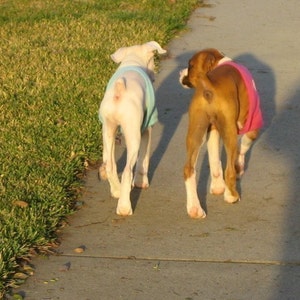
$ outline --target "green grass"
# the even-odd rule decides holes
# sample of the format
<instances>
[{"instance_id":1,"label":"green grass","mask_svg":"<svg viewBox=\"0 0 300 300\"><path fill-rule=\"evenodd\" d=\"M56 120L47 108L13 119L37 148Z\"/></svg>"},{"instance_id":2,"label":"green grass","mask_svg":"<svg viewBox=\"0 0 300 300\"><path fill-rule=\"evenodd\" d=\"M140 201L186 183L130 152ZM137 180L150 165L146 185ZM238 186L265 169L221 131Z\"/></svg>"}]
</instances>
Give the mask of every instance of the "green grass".
<instances>
[{"instance_id":1,"label":"green grass","mask_svg":"<svg viewBox=\"0 0 300 300\"><path fill-rule=\"evenodd\" d=\"M81 184L80 179L87 164L99 160L101 156L100 126L97 111L107 82L116 66L108 56L120 47L156 40L164 46L180 30L184 28L186 20L195 6L199 4L199 0L178 0L173 2L166 0L37 0L0 0L0 168L0 298L6 288L17 282L12 278L18 267L18 258L26 256L31 248L46 245L56 239L56 231L65 217L74 211L74 201L78 195ZM20 206L17 201L24 201L27 207Z\"/></svg>"}]
</instances>

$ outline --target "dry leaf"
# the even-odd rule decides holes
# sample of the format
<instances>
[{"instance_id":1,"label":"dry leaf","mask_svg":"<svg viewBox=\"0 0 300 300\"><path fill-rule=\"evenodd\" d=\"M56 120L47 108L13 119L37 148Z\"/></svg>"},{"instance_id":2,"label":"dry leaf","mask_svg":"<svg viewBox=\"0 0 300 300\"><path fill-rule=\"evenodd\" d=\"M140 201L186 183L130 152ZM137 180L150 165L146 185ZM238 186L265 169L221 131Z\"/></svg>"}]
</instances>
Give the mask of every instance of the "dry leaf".
<instances>
[{"instance_id":1,"label":"dry leaf","mask_svg":"<svg viewBox=\"0 0 300 300\"><path fill-rule=\"evenodd\" d=\"M22 268L25 273L29 275L33 275L34 273L34 268L29 265L24 265Z\"/></svg>"},{"instance_id":2,"label":"dry leaf","mask_svg":"<svg viewBox=\"0 0 300 300\"><path fill-rule=\"evenodd\" d=\"M24 279L28 278L28 275L24 273L18 272L14 274L13 278L16 279Z\"/></svg>"},{"instance_id":3,"label":"dry leaf","mask_svg":"<svg viewBox=\"0 0 300 300\"><path fill-rule=\"evenodd\" d=\"M73 250L75 253L83 253L86 249L87 248L83 245L82 245L78 247Z\"/></svg>"},{"instance_id":4,"label":"dry leaf","mask_svg":"<svg viewBox=\"0 0 300 300\"><path fill-rule=\"evenodd\" d=\"M22 208L26 208L28 205L28 203L24 201L18 200L13 203L14 205Z\"/></svg>"}]
</instances>

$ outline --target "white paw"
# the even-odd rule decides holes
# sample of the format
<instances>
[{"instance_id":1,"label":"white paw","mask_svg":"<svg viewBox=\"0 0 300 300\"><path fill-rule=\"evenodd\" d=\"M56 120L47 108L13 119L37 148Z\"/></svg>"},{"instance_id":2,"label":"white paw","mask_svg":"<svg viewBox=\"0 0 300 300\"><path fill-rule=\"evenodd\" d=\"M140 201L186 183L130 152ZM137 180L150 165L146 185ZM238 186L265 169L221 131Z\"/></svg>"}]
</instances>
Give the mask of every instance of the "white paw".
<instances>
[{"instance_id":1,"label":"white paw","mask_svg":"<svg viewBox=\"0 0 300 300\"><path fill-rule=\"evenodd\" d=\"M237 196L233 196L227 188L225 190L224 196L224 200L228 203L235 203L239 201L240 201L240 199L239 195Z\"/></svg>"},{"instance_id":2,"label":"white paw","mask_svg":"<svg viewBox=\"0 0 300 300\"><path fill-rule=\"evenodd\" d=\"M217 177L212 176L210 188L210 193L214 195L220 195L224 194L225 190L225 184L224 180L221 175Z\"/></svg>"},{"instance_id":3,"label":"white paw","mask_svg":"<svg viewBox=\"0 0 300 300\"><path fill-rule=\"evenodd\" d=\"M136 173L135 175L134 182L134 186L138 188L145 189L147 189L149 186L148 176L146 175Z\"/></svg>"},{"instance_id":4,"label":"white paw","mask_svg":"<svg viewBox=\"0 0 300 300\"><path fill-rule=\"evenodd\" d=\"M118 205L116 211L117 214L123 216L129 216L133 214L131 206L132 205L128 206L124 206Z\"/></svg>"},{"instance_id":5,"label":"white paw","mask_svg":"<svg viewBox=\"0 0 300 300\"><path fill-rule=\"evenodd\" d=\"M188 214L191 218L196 219L205 218L206 216L206 214L204 210L199 206L195 206L187 209Z\"/></svg>"}]
</instances>

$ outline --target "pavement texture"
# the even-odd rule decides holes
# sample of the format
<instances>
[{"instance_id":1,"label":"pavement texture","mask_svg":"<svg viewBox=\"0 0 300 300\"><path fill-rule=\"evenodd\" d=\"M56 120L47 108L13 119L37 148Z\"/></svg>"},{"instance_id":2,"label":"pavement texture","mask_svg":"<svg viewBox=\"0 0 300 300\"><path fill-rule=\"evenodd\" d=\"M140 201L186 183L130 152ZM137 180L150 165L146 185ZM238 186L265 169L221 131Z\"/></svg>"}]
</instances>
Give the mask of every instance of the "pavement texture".
<instances>
[{"instance_id":1,"label":"pavement texture","mask_svg":"<svg viewBox=\"0 0 300 300\"><path fill-rule=\"evenodd\" d=\"M133 189L131 196L135 215L125 218L115 215L116 201L110 197L108 182L99 182L96 169L89 171L86 178L86 188L82 196L83 208L69 219L69 225L63 230L59 256L37 257L33 261L37 272L16 291L29 300L50 299L74 300L117 299L268 299L300 299L300 176L299 134L300 124L300 67L299 52L300 30L300 6L298 0L266 0L262 1L234 0L207 1L207 6L195 10L188 23L189 30L173 40L167 47L169 54L162 62L155 84L159 114L159 122L153 129L152 155L150 165L150 188L146 190ZM211 196L208 191L208 162L205 146L201 151L197 170L199 175L198 188L202 203L207 212L207 219L193 220L187 216L183 171L185 159L185 140L188 119L187 110L193 91L182 89L178 82L179 71L187 66L189 58L197 51L208 47L217 48L232 58L248 67L254 76L261 98L265 121L265 126L259 139L254 145L247 158L248 166L242 180L238 183L242 198L241 202L232 205L225 203L222 196ZM117 147L118 163L120 170L124 164L124 140L122 145ZM77 254L74 249L81 246L84 251Z\"/></svg>"}]
</instances>

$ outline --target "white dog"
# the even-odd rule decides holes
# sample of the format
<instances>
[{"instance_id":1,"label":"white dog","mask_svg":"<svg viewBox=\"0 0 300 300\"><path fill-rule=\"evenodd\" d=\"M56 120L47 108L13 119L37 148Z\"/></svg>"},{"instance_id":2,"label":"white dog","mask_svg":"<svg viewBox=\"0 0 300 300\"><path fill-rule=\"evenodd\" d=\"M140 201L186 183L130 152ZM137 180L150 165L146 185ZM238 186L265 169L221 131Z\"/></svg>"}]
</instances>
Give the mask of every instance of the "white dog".
<instances>
[{"instance_id":1,"label":"white dog","mask_svg":"<svg viewBox=\"0 0 300 300\"><path fill-rule=\"evenodd\" d=\"M100 106L99 113L99 117L102 124L103 146L103 163L98 171L101 179L108 179L112 196L118 199L117 214L125 216L132 214L132 208L130 200L130 192L133 185L142 188L146 188L149 186L148 175L149 156L151 139L151 126L157 122L157 112L155 104L155 97L152 82L154 79L154 52L156 51L160 54L167 53L157 42L153 41L141 45L137 45L130 47L124 47L117 50L111 57L114 62L121 63L119 67L108 83L105 94ZM126 142L127 152L127 159L120 183L118 176L114 153L114 146L116 132L119 126L120 126ZM133 168L136 165L135 175L133 179Z\"/></svg>"}]
</instances>

